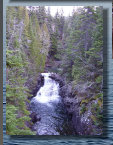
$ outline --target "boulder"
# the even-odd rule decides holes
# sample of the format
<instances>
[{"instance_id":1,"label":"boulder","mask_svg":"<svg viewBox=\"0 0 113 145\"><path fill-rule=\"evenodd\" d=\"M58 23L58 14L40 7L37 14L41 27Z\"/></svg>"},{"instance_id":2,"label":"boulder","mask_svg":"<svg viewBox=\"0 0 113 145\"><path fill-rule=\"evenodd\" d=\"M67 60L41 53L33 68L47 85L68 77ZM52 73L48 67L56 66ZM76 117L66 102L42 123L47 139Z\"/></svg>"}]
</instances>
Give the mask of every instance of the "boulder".
<instances>
[{"instance_id":1,"label":"boulder","mask_svg":"<svg viewBox=\"0 0 113 145\"><path fill-rule=\"evenodd\" d=\"M60 88L64 86L64 81L61 76L55 73L53 73L53 75L52 73L50 77L49 75L49 77L59 83Z\"/></svg>"},{"instance_id":2,"label":"boulder","mask_svg":"<svg viewBox=\"0 0 113 145\"><path fill-rule=\"evenodd\" d=\"M35 88L32 92L31 95L32 93L32 97L31 98L36 96L36 95L39 90L44 84L44 76L43 76L40 74L37 80L37 84Z\"/></svg>"},{"instance_id":3,"label":"boulder","mask_svg":"<svg viewBox=\"0 0 113 145\"><path fill-rule=\"evenodd\" d=\"M33 123L37 123L36 122L41 120L41 117L39 116L34 112L33 111L30 115L31 119Z\"/></svg>"}]
</instances>

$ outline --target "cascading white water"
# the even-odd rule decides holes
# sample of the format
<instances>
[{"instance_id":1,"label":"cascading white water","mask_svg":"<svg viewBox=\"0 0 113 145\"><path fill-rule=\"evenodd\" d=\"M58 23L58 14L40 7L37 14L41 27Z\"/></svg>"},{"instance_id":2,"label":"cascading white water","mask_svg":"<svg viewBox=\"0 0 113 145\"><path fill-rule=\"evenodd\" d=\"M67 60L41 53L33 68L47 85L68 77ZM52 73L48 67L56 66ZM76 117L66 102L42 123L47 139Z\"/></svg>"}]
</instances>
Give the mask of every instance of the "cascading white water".
<instances>
[{"instance_id":1,"label":"cascading white water","mask_svg":"<svg viewBox=\"0 0 113 145\"><path fill-rule=\"evenodd\" d=\"M53 102L58 102L60 98L59 93L59 84L57 83L48 76L52 75L49 73L42 73L42 76L44 76L44 86L40 88L41 89L37 92L36 99L37 101L41 103L45 103L46 105L51 106L50 104Z\"/></svg>"},{"instance_id":2,"label":"cascading white water","mask_svg":"<svg viewBox=\"0 0 113 145\"><path fill-rule=\"evenodd\" d=\"M34 128L37 132L38 135L59 135L61 134L57 131L57 127L56 126L60 127L62 123L62 119L59 120L61 114L59 113L61 109L62 104L61 97L59 95L59 84L54 80L49 77L52 74L50 73L43 73L41 74L44 78L44 84L39 90L37 93L37 94L31 101L31 105L32 111L36 113L39 118L39 115L41 119L34 124Z\"/></svg>"}]
</instances>

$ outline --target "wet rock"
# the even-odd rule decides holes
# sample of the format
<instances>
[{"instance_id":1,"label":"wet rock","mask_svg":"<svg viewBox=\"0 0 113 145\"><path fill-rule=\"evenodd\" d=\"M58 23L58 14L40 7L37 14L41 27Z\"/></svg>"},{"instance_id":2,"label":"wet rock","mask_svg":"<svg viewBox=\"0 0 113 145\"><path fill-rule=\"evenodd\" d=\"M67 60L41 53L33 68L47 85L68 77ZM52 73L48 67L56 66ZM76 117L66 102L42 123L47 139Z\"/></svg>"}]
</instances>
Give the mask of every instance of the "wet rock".
<instances>
[{"instance_id":1,"label":"wet rock","mask_svg":"<svg viewBox=\"0 0 113 145\"><path fill-rule=\"evenodd\" d=\"M78 114L78 110L77 112L73 112L72 120L73 126L76 131L78 135L91 135L92 131L92 126L91 128L92 125L90 121L89 122L86 120L82 121L82 117Z\"/></svg>"},{"instance_id":2,"label":"wet rock","mask_svg":"<svg viewBox=\"0 0 113 145\"><path fill-rule=\"evenodd\" d=\"M62 87L64 86L64 79L63 81L62 77L55 73L53 73L53 75L52 73L50 77L49 75L49 77L59 83L59 86Z\"/></svg>"},{"instance_id":3,"label":"wet rock","mask_svg":"<svg viewBox=\"0 0 113 145\"><path fill-rule=\"evenodd\" d=\"M54 73L55 74L51 74L50 78L51 78L59 83L60 88L59 89L59 94L62 98L64 105L65 108L68 115L69 122L72 124L72 132L75 132L75 134L80 135L96 135L98 134L93 131L95 130L99 132L97 127L94 124L91 119L91 114L92 116L91 110L91 106L93 102L93 99L90 98L93 97L99 92L97 90L96 92L98 85L93 82L88 82L82 83L84 82L80 82L73 88L72 89L72 84L67 84L65 80L60 76L59 75ZM81 112L82 106L83 108L82 104L84 105L85 102L86 111L81 113Z\"/></svg>"},{"instance_id":4,"label":"wet rock","mask_svg":"<svg viewBox=\"0 0 113 145\"><path fill-rule=\"evenodd\" d=\"M36 97L36 95L39 90L44 84L44 76L43 76L40 74L37 80L37 84L36 88L32 91L31 95L32 93L32 95L30 99L34 97L35 95Z\"/></svg>"},{"instance_id":5,"label":"wet rock","mask_svg":"<svg viewBox=\"0 0 113 145\"><path fill-rule=\"evenodd\" d=\"M94 135L101 134L102 131L97 128L100 128L96 125L94 125L94 123L91 118L92 114L91 107L92 109L92 104L96 104L98 103L98 99L93 99L97 92L96 93L96 89L97 85L93 82L86 83L88 82L84 83L80 83L75 86L75 88L71 89L73 88L68 87L68 85L63 86L61 92L62 97L63 95L63 101L65 105L69 117L71 113L71 115L70 119L71 119L73 126L74 131L75 129L76 134L81 135ZM86 109L85 112L80 113L83 108L83 105L84 105Z\"/></svg>"},{"instance_id":6,"label":"wet rock","mask_svg":"<svg viewBox=\"0 0 113 145\"><path fill-rule=\"evenodd\" d=\"M84 130L83 131L84 125L81 124L81 119L79 115L75 112L73 114L72 120L75 131L76 129L77 134L83 134Z\"/></svg>"},{"instance_id":7,"label":"wet rock","mask_svg":"<svg viewBox=\"0 0 113 145\"><path fill-rule=\"evenodd\" d=\"M33 123L37 123L36 122L41 120L41 117L39 116L34 112L33 111L30 115L31 119Z\"/></svg>"},{"instance_id":8,"label":"wet rock","mask_svg":"<svg viewBox=\"0 0 113 145\"><path fill-rule=\"evenodd\" d=\"M83 83L78 84L74 87L76 88L72 88L72 84L66 84L66 83L60 76L56 74L52 74L50 77L59 83L60 87L59 91L59 95L62 97L65 108L66 108L69 119L72 123L74 131L77 133L75 134L82 135L91 135L93 133L92 128L92 123L90 119L88 119L88 115L87 114L89 113L85 112L85 115L80 115L80 111L81 107L80 104L83 98L87 97L88 99L91 96L92 92L93 91L95 87L93 83L88 84L87 82L83 84ZM86 106L86 107L90 108L87 106Z\"/></svg>"}]
</instances>

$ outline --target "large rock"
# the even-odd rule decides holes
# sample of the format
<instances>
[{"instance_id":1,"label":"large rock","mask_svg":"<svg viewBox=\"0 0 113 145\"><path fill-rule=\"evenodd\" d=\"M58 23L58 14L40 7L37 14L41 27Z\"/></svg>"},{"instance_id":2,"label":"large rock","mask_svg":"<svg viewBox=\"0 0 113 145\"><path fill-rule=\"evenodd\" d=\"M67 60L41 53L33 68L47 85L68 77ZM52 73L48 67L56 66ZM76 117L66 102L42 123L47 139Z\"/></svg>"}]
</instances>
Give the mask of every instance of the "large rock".
<instances>
[{"instance_id":1,"label":"large rock","mask_svg":"<svg viewBox=\"0 0 113 145\"><path fill-rule=\"evenodd\" d=\"M32 94L31 98L36 96L36 95L39 90L44 84L44 76L43 76L40 74L37 80L37 84L35 88L32 92L31 94Z\"/></svg>"},{"instance_id":2,"label":"large rock","mask_svg":"<svg viewBox=\"0 0 113 145\"><path fill-rule=\"evenodd\" d=\"M87 82L83 83L82 81L80 84L80 82L73 88L72 89L72 84L67 84L65 80L60 76L59 75L54 73L49 77L51 78L59 83L60 88L59 89L59 94L62 98L64 105L68 115L68 118L72 125L74 130L75 134L80 135L97 135L97 133L93 131L95 130L99 132L101 132L101 130L100 130L96 127L92 121L91 116L92 116L91 107L92 103L94 103L95 102L90 102L94 99L91 98L97 94L95 93L99 93L98 92L96 88L99 86L93 82ZM83 105L84 103L86 108L85 112L82 112L81 114L81 109L83 109L82 103ZM92 100L91 101L87 101L90 100Z\"/></svg>"},{"instance_id":3,"label":"large rock","mask_svg":"<svg viewBox=\"0 0 113 145\"><path fill-rule=\"evenodd\" d=\"M54 73L52 74L51 74L50 78L54 80L59 83L59 87L60 87L59 91L59 95L64 98L64 97L69 96L71 97L72 95L72 86L71 85L67 85L65 79L64 79L59 75L55 73Z\"/></svg>"},{"instance_id":4,"label":"large rock","mask_svg":"<svg viewBox=\"0 0 113 145\"><path fill-rule=\"evenodd\" d=\"M33 123L37 123L36 122L41 120L41 117L34 112L33 111L30 115L31 119Z\"/></svg>"},{"instance_id":5,"label":"large rock","mask_svg":"<svg viewBox=\"0 0 113 145\"><path fill-rule=\"evenodd\" d=\"M92 104L97 104L98 100L95 100L95 98L93 98L96 94L97 93L96 88L97 86L92 82L91 81L88 85L87 81L86 83L81 83L76 85L73 89L67 85L62 87L65 90L62 90L63 100L64 103L67 111L69 115L73 125L73 129L75 130L76 134L81 135L100 135L102 131L101 130L103 129L99 128L98 127L98 126L93 123L92 117L94 116L96 119L96 115L95 117L93 113L92 115ZM83 106L85 106L85 112L80 111L83 110Z\"/></svg>"},{"instance_id":6,"label":"large rock","mask_svg":"<svg viewBox=\"0 0 113 145\"><path fill-rule=\"evenodd\" d=\"M64 79L63 81L62 77L55 73L53 73L53 75L52 73L50 77L49 75L49 77L59 83L60 88L64 86Z\"/></svg>"}]
</instances>

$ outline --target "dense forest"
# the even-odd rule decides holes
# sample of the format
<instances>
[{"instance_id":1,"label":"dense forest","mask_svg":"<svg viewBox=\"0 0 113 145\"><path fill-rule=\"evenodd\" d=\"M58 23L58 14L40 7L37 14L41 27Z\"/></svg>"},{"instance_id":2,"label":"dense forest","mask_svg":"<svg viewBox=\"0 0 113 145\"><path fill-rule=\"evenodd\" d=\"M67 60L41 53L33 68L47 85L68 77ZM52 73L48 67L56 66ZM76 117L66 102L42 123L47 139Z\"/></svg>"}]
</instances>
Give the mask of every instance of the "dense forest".
<instances>
[{"instance_id":1,"label":"dense forest","mask_svg":"<svg viewBox=\"0 0 113 145\"><path fill-rule=\"evenodd\" d=\"M103 122L102 124L103 93L102 89L103 85L103 28L103 12L102 7L80 7L76 10L73 9L72 15L68 16L67 17L63 15L63 11L59 13L57 10L56 15L52 17L49 6L48 10L43 7L38 6L36 7L18 7L7 7L6 26L6 42L7 46L6 51L6 71L7 75L6 82L6 97L7 101L6 112L6 128L7 134L14 135L33 135L37 134L31 129L33 122L31 121L30 114L29 106L30 100L32 93L31 93L37 84L37 80L41 73L46 72L52 72L58 75L63 79L64 83L61 89L65 95L62 95L66 110L70 117L70 121L72 121L73 127L76 133L80 135L98 135L102 134L102 130Z\"/></svg>"}]
</instances>

